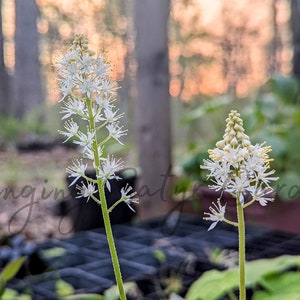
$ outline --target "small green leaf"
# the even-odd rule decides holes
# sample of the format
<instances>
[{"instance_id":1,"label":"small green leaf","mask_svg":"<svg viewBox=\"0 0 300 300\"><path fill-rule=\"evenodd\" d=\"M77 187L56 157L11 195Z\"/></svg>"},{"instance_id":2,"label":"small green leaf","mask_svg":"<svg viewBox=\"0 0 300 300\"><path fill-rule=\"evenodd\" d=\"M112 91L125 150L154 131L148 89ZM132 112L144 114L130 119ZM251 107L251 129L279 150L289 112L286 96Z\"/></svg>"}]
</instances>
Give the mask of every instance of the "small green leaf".
<instances>
[{"instance_id":1,"label":"small green leaf","mask_svg":"<svg viewBox=\"0 0 300 300\"><path fill-rule=\"evenodd\" d=\"M140 292L136 283L134 282L125 282L123 286L125 291L126 295L130 296L134 299L138 298L140 296ZM119 300L119 290L117 286L115 285L114 285L108 289L104 292L104 299L107 300Z\"/></svg>"},{"instance_id":2,"label":"small green leaf","mask_svg":"<svg viewBox=\"0 0 300 300\"><path fill-rule=\"evenodd\" d=\"M1 298L1 300L13 300L11 299L18 300L30 300L32 299L31 295L23 294L18 294L18 292L12 289L8 288L7 288Z\"/></svg>"},{"instance_id":3,"label":"small green leaf","mask_svg":"<svg viewBox=\"0 0 300 300\"><path fill-rule=\"evenodd\" d=\"M41 251L42 256L46 259L52 259L50 258L60 257L64 255L65 255L66 251L67 250L61 247L52 247L54 248L46 249Z\"/></svg>"},{"instance_id":4,"label":"small green leaf","mask_svg":"<svg viewBox=\"0 0 300 300\"><path fill-rule=\"evenodd\" d=\"M17 273L21 267L24 262L26 258L27 257L21 257L13 261L6 265L2 271L1 276L0 274L0 279L2 282L6 282L14 277Z\"/></svg>"},{"instance_id":5,"label":"small green leaf","mask_svg":"<svg viewBox=\"0 0 300 300\"><path fill-rule=\"evenodd\" d=\"M284 293L274 294L270 293L266 291L257 291L253 296L252 300L283 300L281 299L288 300L300 300L300 296L299 293L295 292L291 292L285 291Z\"/></svg>"},{"instance_id":6,"label":"small green leaf","mask_svg":"<svg viewBox=\"0 0 300 300\"><path fill-rule=\"evenodd\" d=\"M300 294L300 284L299 286L300 278L300 273L298 272L289 272L285 273L279 273L271 275L272 276L267 276L261 281L261 285L266 289L274 294L283 293L289 293L293 292L298 293L299 296Z\"/></svg>"},{"instance_id":7,"label":"small green leaf","mask_svg":"<svg viewBox=\"0 0 300 300\"><path fill-rule=\"evenodd\" d=\"M12 289L7 288L3 294L1 298L2 300L17 299L18 293L18 292Z\"/></svg>"},{"instance_id":8,"label":"small green leaf","mask_svg":"<svg viewBox=\"0 0 300 300\"><path fill-rule=\"evenodd\" d=\"M183 178L178 179L173 189L173 194L175 195L187 192L189 189L191 185L191 180L183 177Z\"/></svg>"},{"instance_id":9,"label":"small green leaf","mask_svg":"<svg viewBox=\"0 0 300 300\"><path fill-rule=\"evenodd\" d=\"M72 285L65 281L60 279L58 279L57 281L56 279L55 286L56 293L59 297L63 297L67 296L75 294L74 293L74 289Z\"/></svg>"},{"instance_id":10,"label":"small green leaf","mask_svg":"<svg viewBox=\"0 0 300 300\"><path fill-rule=\"evenodd\" d=\"M154 257L161 263L165 263L166 261L166 256L164 252L160 250L154 250L153 253Z\"/></svg>"},{"instance_id":11,"label":"small green leaf","mask_svg":"<svg viewBox=\"0 0 300 300\"><path fill-rule=\"evenodd\" d=\"M246 263L246 285L250 287L261 281L265 276L271 276L269 275L282 272L293 266L299 266L300 260L300 256L295 256L283 255L278 257L269 259L261 259L253 261Z\"/></svg>"},{"instance_id":12,"label":"small green leaf","mask_svg":"<svg viewBox=\"0 0 300 300\"><path fill-rule=\"evenodd\" d=\"M211 270L204 273L198 280L193 283L186 296L186 300L215 300L219 299L225 296L229 292L238 288L239 279L237 270L230 270L223 272L215 270Z\"/></svg>"}]
</instances>

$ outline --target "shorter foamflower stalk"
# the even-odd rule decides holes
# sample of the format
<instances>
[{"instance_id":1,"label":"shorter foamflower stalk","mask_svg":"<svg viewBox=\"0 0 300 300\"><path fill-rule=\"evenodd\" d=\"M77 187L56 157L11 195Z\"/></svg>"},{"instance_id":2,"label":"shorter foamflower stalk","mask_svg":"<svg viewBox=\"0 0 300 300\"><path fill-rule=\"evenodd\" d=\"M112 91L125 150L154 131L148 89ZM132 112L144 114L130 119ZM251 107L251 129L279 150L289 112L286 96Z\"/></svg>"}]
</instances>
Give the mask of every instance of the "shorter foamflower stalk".
<instances>
[{"instance_id":1,"label":"shorter foamflower stalk","mask_svg":"<svg viewBox=\"0 0 300 300\"><path fill-rule=\"evenodd\" d=\"M239 258L240 280L240 300L246 300L245 273L245 232L244 209L256 202L263 206L274 200L274 190L270 185L272 181L276 181L279 178L274 176L275 170L270 170L270 163L272 160L269 156L269 152L272 150L270 146L266 146L265 143L261 144L252 145L249 138L245 133L240 115L237 111L232 110L226 120L226 127L223 139L216 143L216 148L208 150L209 155L209 159L206 159L201 167L209 172L207 176L213 183L210 188L221 193L216 205L214 202L209 209L210 212L205 212L204 220L213 221L208 230L214 229L218 223L223 221L234 226L238 227L239 235ZM225 217L226 211L226 204L222 205L221 200L224 192L228 192L234 197L237 210L237 222L230 220Z\"/></svg>"},{"instance_id":2,"label":"shorter foamflower stalk","mask_svg":"<svg viewBox=\"0 0 300 300\"><path fill-rule=\"evenodd\" d=\"M109 214L118 204L124 202L133 210L131 204L137 203L136 192L132 192L132 187L127 186L120 191L122 197L109 208L107 204L105 192L105 188L111 193L110 179L121 179L116 173L124 167L121 159L117 159L105 151L106 142L113 140L123 145L121 138L128 132L119 125L119 121L123 114L119 114L115 108L114 101L117 94L117 86L115 82L110 80L109 75L110 66L106 62L102 56L96 56L93 51L89 50L87 41L83 35L77 35L67 53L58 59L57 66L59 89L62 95L62 120L65 120L64 129L60 132L65 138L64 142L71 141L82 148L82 158L73 161L72 165L68 167L66 171L73 180L70 185L76 184L78 191L78 198L87 198L87 201L95 201L101 208L115 276L121 300L125 300L126 296L122 279L120 267L110 221ZM88 165L85 161L90 161L96 172L96 179L88 177L86 173ZM81 118L85 125L80 125L71 118ZM97 133L101 130L104 139L100 140ZM80 178L85 180L78 184Z\"/></svg>"}]
</instances>

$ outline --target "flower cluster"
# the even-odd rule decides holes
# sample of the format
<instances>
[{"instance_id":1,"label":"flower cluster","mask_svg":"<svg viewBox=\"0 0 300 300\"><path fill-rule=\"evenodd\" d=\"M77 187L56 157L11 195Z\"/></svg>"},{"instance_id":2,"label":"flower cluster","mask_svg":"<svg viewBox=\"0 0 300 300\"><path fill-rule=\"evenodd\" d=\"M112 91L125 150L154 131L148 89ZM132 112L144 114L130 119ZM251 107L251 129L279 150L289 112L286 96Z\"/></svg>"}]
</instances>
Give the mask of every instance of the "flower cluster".
<instances>
[{"instance_id":1,"label":"flower cluster","mask_svg":"<svg viewBox=\"0 0 300 300\"><path fill-rule=\"evenodd\" d=\"M231 111L226 121L226 126L225 133L222 140L216 143L216 148L208 151L209 155L209 159L205 160L202 168L209 170L208 178L212 180L213 184L209 187L220 192L224 191L228 192L237 199L244 208L257 200L263 206L267 205L268 201L274 201L270 194L274 191L270 186L270 182L279 179L272 175L276 172L270 169L270 159L268 154L272 147L261 144L252 145L249 138L244 132L243 123L239 113L235 111ZM206 213L205 220L214 221L210 229L214 228L217 223L224 220L225 208L218 201L218 205L210 209L211 213ZM247 195L249 200L247 203L245 200Z\"/></svg>"},{"instance_id":2,"label":"flower cluster","mask_svg":"<svg viewBox=\"0 0 300 300\"><path fill-rule=\"evenodd\" d=\"M110 67L103 57L95 55L93 51L89 50L87 41L83 35L77 35L67 53L57 61L57 66L59 89L62 95L62 99L63 105L61 111L63 115L62 120L65 120L64 126L64 130L59 132L65 137L65 142L71 140L76 144L82 147L83 157L92 161L93 166L96 171L97 177L110 190L109 179L120 179L116 174L123 166L122 162L109 155L104 155L104 149L106 142L113 139L122 145L121 138L127 133L119 123L122 116L115 107L114 103L117 93L117 84L109 78ZM74 178L71 185L75 184L81 176L89 182L78 187L79 192L77 197L84 197L93 198L93 194L98 191L95 185L98 181L89 178L85 175L87 166L82 160L75 160L72 165L66 169L70 177ZM128 193L122 191L122 195L124 202L130 206L131 201L127 193L132 197L136 194L127 189ZM97 134L100 129L106 136L100 141L97 140ZM83 126L74 120L77 116L87 124ZM132 202L137 202L135 197Z\"/></svg>"}]
</instances>

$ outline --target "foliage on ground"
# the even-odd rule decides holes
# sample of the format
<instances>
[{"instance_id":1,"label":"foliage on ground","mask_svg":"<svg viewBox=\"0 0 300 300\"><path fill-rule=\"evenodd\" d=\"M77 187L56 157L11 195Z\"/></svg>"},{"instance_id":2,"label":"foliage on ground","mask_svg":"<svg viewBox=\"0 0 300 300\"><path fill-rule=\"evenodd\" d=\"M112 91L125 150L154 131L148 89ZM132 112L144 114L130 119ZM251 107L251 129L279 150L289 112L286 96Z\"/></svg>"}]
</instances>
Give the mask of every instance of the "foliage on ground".
<instances>
[{"instance_id":1,"label":"foliage on ground","mask_svg":"<svg viewBox=\"0 0 300 300\"><path fill-rule=\"evenodd\" d=\"M295 267L300 267L300 256L291 256L285 255L276 258L268 259L261 259L253 261L247 263L246 268L246 287L254 289L259 286L265 290L255 292L253 300L273 300L282 299L283 295L285 300L295 300L300 298L293 297L300 291L299 284L300 272L283 272ZM193 283L186 296L186 300L218 300L239 288L239 272L238 268L234 268L223 271L211 270L206 272L197 280ZM277 296L281 294L281 298Z\"/></svg>"}]
</instances>

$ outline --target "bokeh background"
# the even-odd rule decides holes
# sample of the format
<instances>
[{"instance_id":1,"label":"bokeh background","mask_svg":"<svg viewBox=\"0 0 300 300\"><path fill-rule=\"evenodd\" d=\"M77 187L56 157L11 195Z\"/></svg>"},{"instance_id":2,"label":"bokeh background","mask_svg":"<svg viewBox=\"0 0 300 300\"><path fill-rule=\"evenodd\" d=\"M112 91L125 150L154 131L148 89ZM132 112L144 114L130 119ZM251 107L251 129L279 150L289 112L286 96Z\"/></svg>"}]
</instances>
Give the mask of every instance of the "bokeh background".
<instances>
[{"instance_id":1,"label":"bokeh background","mask_svg":"<svg viewBox=\"0 0 300 300\"><path fill-rule=\"evenodd\" d=\"M44 188L65 190L64 169L70 160L78 155L77 149L56 146L60 144L57 132L61 126L55 68L55 60L68 48L76 33L83 33L89 40L90 48L106 56L113 66L111 76L120 86L118 108L125 113L124 124L128 129L124 148L110 145L110 151L126 160L126 166L135 168L142 179L140 186L147 186L151 192L159 191L163 185L169 196L174 178L190 178L200 183L201 178L197 176L201 156L222 134L225 116L232 107L243 110L246 125L255 140L265 140L275 146L274 154L278 155L279 167L285 170L297 163L300 138L295 131L291 137L287 135L300 124L298 106L298 76L300 72L298 53L300 9L296 0L236 0L232 1L214 0L162 0L158 1L144 0L1 0L0 61L0 122L1 202L6 208L0 213L1 225L6 231L9 222L22 229L21 222L34 223L33 213L26 222L29 212L28 207L12 218L15 208L30 202L31 193L24 191L24 186L29 185L40 191ZM42 195L36 192L34 209L39 219L34 224L42 224L46 214L55 221L44 235L56 234L59 219L53 216L51 197L41 202ZM140 196L144 198L139 214L146 218L167 212L169 208L161 199L152 200L155 195L146 194L144 189ZM297 169L287 175L298 184L300 176ZM164 180L169 169L172 173L166 186ZM292 140L294 154L286 154ZM150 83L144 93L141 80ZM289 163L279 161L287 157L294 159ZM30 147L37 148L42 151L28 151ZM28 235L39 236L30 229ZM15 194L7 193L9 187ZM41 226L37 226L36 231L41 232ZM190 185L183 179L183 185Z\"/></svg>"}]
</instances>

